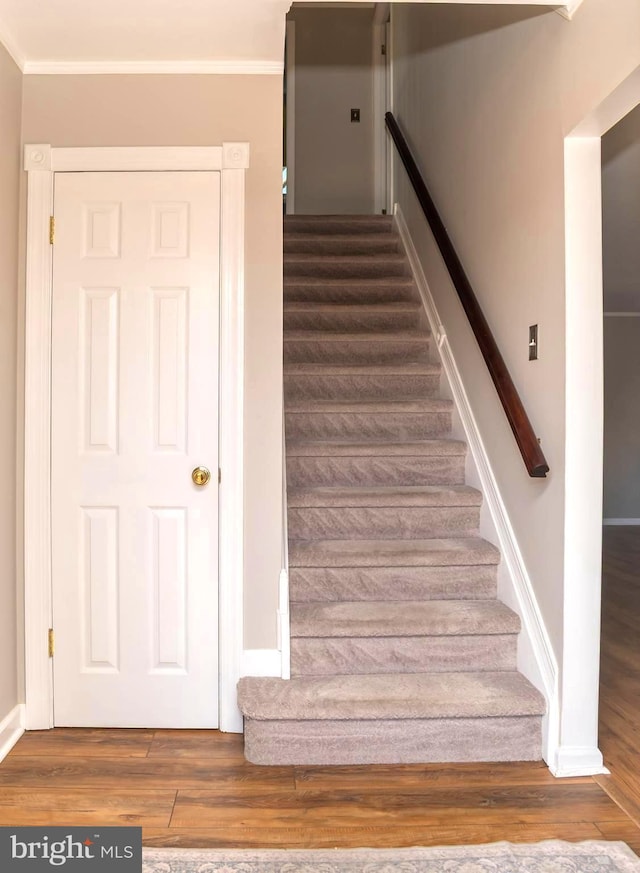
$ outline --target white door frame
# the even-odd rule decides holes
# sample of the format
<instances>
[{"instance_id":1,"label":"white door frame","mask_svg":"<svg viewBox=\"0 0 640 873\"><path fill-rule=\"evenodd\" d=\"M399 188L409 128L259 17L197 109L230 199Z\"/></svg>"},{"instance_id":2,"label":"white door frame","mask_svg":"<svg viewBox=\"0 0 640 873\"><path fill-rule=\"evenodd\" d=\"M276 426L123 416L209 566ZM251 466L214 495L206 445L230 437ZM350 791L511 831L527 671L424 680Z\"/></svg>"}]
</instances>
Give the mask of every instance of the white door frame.
<instances>
[{"instance_id":1,"label":"white door frame","mask_svg":"<svg viewBox=\"0 0 640 873\"><path fill-rule=\"evenodd\" d=\"M603 287L602 241L601 136L640 103L640 66L564 138L565 193L566 329L565 495L564 620L561 713L556 760L549 763L557 776L587 775L604 771L598 744L599 660L600 641L603 441Z\"/></svg>"},{"instance_id":2,"label":"white door frame","mask_svg":"<svg viewBox=\"0 0 640 873\"><path fill-rule=\"evenodd\" d=\"M50 241L50 217L53 213L53 181L55 172L106 171L221 171L220 276L220 313L219 464L222 477L219 492L219 610L220 730L242 732L242 718L236 702L236 684L240 676L243 641L243 493L244 261L245 172L249 165L249 143L227 143L214 147L53 148L47 144L25 145L24 168L28 175L27 216L25 346L24 529L25 693L25 729L47 729L53 727L53 671L47 643L52 613L51 536L51 348L52 248Z\"/></svg>"},{"instance_id":3,"label":"white door frame","mask_svg":"<svg viewBox=\"0 0 640 873\"><path fill-rule=\"evenodd\" d=\"M388 136L385 123L385 113L390 107L390 94L388 69L391 47L388 37L389 33L390 9L389 3L376 3L372 27L372 56L373 104L372 123L374 175L374 212L379 214L385 211L390 215L388 187ZM385 46L385 55L381 52Z\"/></svg>"}]
</instances>

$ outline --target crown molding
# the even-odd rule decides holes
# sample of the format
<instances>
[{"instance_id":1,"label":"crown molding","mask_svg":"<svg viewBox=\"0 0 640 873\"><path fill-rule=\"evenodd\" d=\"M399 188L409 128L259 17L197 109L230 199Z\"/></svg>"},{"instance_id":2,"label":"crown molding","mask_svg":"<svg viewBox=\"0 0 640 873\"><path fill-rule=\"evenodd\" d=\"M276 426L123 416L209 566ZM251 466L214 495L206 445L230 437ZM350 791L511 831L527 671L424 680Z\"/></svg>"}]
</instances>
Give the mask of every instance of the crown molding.
<instances>
[{"instance_id":1,"label":"crown molding","mask_svg":"<svg viewBox=\"0 0 640 873\"><path fill-rule=\"evenodd\" d=\"M280 61L256 60L225 60L223 61L24 61L22 68L24 75L163 75L283 75L284 63Z\"/></svg>"},{"instance_id":2,"label":"crown molding","mask_svg":"<svg viewBox=\"0 0 640 873\"><path fill-rule=\"evenodd\" d=\"M583 2L583 0L571 0L561 7L555 9L555 11L567 20L571 21L575 13L580 6Z\"/></svg>"},{"instance_id":3,"label":"crown molding","mask_svg":"<svg viewBox=\"0 0 640 873\"><path fill-rule=\"evenodd\" d=\"M26 61L23 54L11 35L6 30L2 22L0 22L0 43L11 57L21 71L24 72L24 69Z\"/></svg>"}]
</instances>

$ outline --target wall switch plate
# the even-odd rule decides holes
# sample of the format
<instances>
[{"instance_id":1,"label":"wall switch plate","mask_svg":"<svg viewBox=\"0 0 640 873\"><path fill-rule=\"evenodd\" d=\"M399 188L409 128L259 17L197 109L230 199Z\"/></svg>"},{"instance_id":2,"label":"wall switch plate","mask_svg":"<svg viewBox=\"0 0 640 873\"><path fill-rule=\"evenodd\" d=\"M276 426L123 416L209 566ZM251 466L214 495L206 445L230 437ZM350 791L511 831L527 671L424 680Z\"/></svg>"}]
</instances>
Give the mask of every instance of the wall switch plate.
<instances>
[{"instance_id":1,"label":"wall switch plate","mask_svg":"<svg viewBox=\"0 0 640 873\"><path fill-rule=\"evenodd\" d=\"M351 122L354 123L359 123L360 121L360 109L358 108L351 108L350 112L351 114Z\"/></svg>"},{"instance_id":2,"label":"wall switch plate","mask_svg":"<svg viewBox=\"0 0 640 873\"><path fill-rule=\"evenodd\" d=\"M529 361L536 360L538 359L538 324L529 327L529 342L528 346L529 350Z\"/></svg>"}]
</instances>

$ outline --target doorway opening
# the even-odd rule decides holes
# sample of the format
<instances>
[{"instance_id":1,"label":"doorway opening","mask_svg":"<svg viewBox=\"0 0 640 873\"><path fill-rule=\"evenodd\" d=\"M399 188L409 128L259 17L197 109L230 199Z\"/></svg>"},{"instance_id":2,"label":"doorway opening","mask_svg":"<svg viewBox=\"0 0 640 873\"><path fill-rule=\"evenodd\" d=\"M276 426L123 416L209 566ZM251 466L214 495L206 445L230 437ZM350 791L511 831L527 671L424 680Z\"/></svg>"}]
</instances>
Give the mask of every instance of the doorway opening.
<instances>
[{"instance_id":1,"label":"doorway opening","mask_svg":"<svg viewBox=\"0 0 640 873\"><path fill-rule=\"evenodd\" d=\"M378 214L390 211L390 171L384 115L390 107L391 85L390 3L367 4L358 9L354 4L294 3L287 16L285 49L283 197L285 214Z\"/></svg>"}]
</instances>

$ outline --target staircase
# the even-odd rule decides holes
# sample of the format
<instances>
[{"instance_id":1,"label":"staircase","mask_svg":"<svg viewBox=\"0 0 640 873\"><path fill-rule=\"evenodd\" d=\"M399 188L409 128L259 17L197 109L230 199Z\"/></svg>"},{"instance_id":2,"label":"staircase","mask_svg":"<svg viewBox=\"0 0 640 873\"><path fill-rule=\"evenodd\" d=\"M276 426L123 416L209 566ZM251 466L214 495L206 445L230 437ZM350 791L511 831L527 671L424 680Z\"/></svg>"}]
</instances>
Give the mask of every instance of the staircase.
<instances>
[{"instance_id":1,"label":"staircase","mask_svg":"<svg viewBox=\"0 0 640 873\"><path fill-rule=\"evenodd\" d=\"M245 718L245 756L260 764L335 764L533 760L541 758L541 718L546 704L539 692L515 669L519 617L496 599L497 550L477 535L482 494L464 484L466 446L450 437L452 405L439 397L440 365L433 362L424 312L390 216L301 216L285 218L284 354L291 620L291 679L241 678L237 697Z\"/></svg>"}]
</instances>

